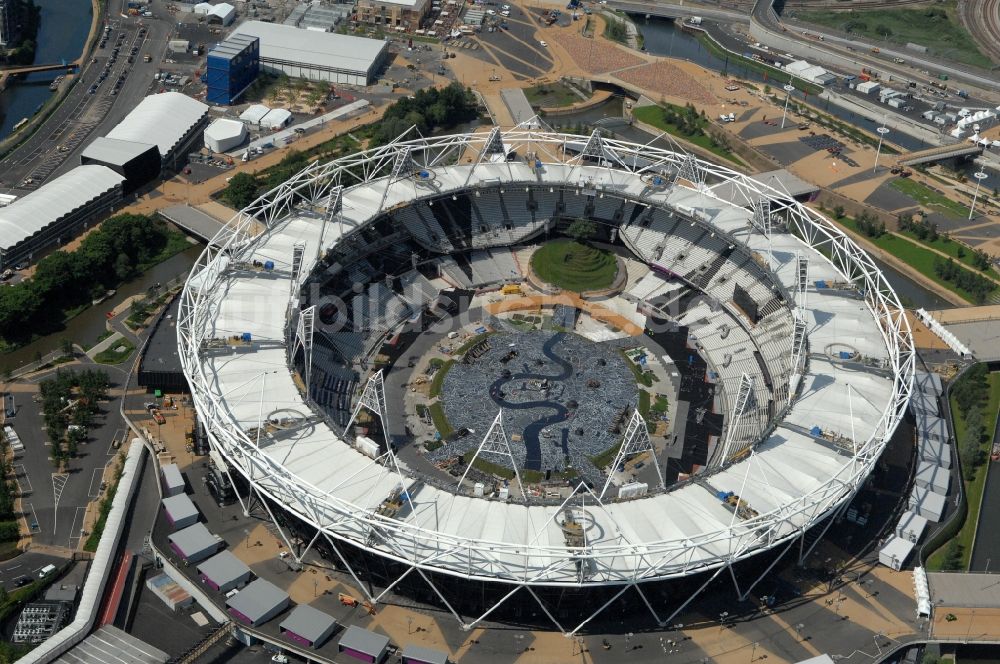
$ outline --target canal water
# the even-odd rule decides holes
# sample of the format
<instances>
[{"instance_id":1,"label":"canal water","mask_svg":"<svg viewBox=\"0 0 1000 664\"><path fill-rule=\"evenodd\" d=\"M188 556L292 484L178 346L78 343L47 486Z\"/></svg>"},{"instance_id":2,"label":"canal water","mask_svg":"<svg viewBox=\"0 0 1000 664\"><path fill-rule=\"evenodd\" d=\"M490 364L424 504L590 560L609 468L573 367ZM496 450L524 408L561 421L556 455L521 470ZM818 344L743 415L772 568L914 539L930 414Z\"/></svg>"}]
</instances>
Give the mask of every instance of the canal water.
<instances>
[{"instance_id":1,"label":"canal water","mask_svg":"<svg viewBox=\"0 0 1000 664\"><path fill-rule=\"evenodd\" d=\"M655 55L685 59L712 70L720 72L726 71L745 80L765 83L764 76L732 61L728 63L709 52L693 34L675 26L674 22L668 19L652 17L648 19L641 15L631 15L644 36L644 43L648 52ZM809 100L830 115L853 125L872 131L878 126L873 119L842 108L826 100ZM889 137L892 142L907 150L915 151L930 147L926 142L899 132L892 132ZM1000 186L1000 173L986 169L987 177L981 185L988 190ZM980 169L968 161L959 168L973 183L972 174ZM794 91L792 97L805 100L805 95L800 91Z\"/></svg>"},{"instance_id":2,"label":"canal water","mask_svg":"<svg viewBox=\"0 0 1000 664\"><path fill-rule=\"evenodd\" d=\"M148 292L158 283L165 285L172 280L187 274L205 247L201 244L194 245L150 269L134 280L119 287L115 295L96 306L89 307L80 314L69 321L65 329L38 339L31 343L12 352L0 355L0 372L4 369L13 369L35 361L39 355L43 356L60 348L65 338L86 349L92 347L106 330L106 313L129 297L138 294Z\"/></svg>"},{"instance_id":3,"label":"canal water","mask_svg":"<svg viewBox=\"0 0 1000 664\"><path fill-rule=\"evenodd\" d=\"M35 5L41 8L41 21L37 39L35 62L39 64L74 60L80 56L88 35L92 18L92 0L35 0ZM26 79L12 84L0 94L0 139L6 138L11 132L14 125L24 118L30 118L52 94L48 86L60 71L31 74Z\"/></svg>"}]
</instances>

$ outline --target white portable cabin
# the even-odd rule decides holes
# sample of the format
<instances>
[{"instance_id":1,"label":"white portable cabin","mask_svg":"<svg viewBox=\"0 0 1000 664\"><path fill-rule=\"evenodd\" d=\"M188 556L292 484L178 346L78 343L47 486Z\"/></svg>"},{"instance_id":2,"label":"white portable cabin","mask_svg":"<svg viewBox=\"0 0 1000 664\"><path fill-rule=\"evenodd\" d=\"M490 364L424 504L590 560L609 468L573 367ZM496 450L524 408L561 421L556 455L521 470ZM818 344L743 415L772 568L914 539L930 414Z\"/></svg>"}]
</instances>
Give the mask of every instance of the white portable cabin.
<instances>
[{"instance_id":1,"label":"white portable cabin","mask_svg":"<svg viewBox=\"0 0 1000 664\"><path fill-rule=\"evenodd\" d=\"M161 481L164 497L174 496L185 492L185 484L177 464L166 464L161 467Z\"/></svg>"},{"instance_id":2,"label":"white portable cabin","mask_svg":"<svg viewBox=\"0 0 1000 664\"><path fill-rule=\"evenodd\" d=\"M897 524L895 530L895 535L911 542L916 543L920 540L927 527L928 523L927 519L919 515L912 511L908 511L902 514Z\"/></svg>"},{"instance_id":3,"label":"white portable cabin","mask_svg":"<svg viewBox=\"0 0 1000 664\"><path fill-rule=\"evenodd\" d=\"M915 481L916 486L921 488L928 489L937 493L944 495L948 493L950 486L950 470L943 467L932 462L925 461L921 461L918 465Z\"/></svg>"},{"instance_id":4,"label":"white portable cabin","mask_svg":"<svg viewBox=\"0 0 1000 664\"><path fill-rule=\"evenodd\" d=\"M898 571L905 565L907 560L915 547L914 543L899 537L892 537L883 547L879 552L879 562L884 565Z\"/></svg>"},{"instance_id":5,"label":"white portable cabin","mask_svg":"<svg viewBox=\"0 0 1000 664\"><path fill-rule=\"evenodd\" d=\"M908 506L919 515L924 517L933 522L939 522L944 514L946 507L946 496L923 488L915 487L909 497Z\"/></svg>"}]
</instances>

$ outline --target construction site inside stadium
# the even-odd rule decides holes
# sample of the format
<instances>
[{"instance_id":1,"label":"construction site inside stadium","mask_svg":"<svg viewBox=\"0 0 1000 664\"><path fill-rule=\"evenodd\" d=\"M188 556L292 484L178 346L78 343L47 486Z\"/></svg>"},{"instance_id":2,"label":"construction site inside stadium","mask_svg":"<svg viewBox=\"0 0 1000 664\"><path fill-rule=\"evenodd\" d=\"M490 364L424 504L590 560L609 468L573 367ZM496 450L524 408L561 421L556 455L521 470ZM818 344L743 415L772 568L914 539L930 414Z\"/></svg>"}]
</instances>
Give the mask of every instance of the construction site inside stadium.
<instances>
[{"instance_id":1,"label":"construction site inside stadium","mask_svg":"<svg viewBox=\"0 0 1000 664\"><path fill-rule=\"evenodd\" d=\"M184 290L178 321L180 353L199 417L214 448L225 457L245 512L262 505L299 561L315 549L379 603L398 593L449 612L466 628L494 620L553 624L566 634L585 629L612 605L667 626L700 592L725 579L742 601L783 557L801 562L863 489L902 420L912 387L915 355L903 308L872 260L832 224L775 186L669 148L532 129L538 122L509 130L410 139L307 168L242 211L201 257ZM533 269L533 254L571 234L581 219L593 224L586 238L576 238L598 287L580 292L559 289ZM895 506L866 504L861 517L888 518Z\"/></svg>"}]
</instances>

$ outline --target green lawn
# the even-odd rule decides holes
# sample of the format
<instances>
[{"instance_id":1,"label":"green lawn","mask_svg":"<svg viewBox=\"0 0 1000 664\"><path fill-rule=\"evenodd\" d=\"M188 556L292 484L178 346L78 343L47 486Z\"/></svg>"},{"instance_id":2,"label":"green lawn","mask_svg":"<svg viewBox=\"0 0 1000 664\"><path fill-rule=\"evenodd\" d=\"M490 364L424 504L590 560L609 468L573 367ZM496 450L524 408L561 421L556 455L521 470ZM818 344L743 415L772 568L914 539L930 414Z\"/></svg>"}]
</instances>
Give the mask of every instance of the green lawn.
<instances>
[{"instance_id":1,"label":"green lawn","mask_svg":"<svg viewBox=\"0 0 1000 664\"><path fill-rule=\"evenodd\" d=\"M432 399L440 395L443 385L444 380L448 372L454 364L456 360L450 360L446 361L442 361L438 369L434 374L431 383L429 394Z\"/></svg>"},{"instance_id":2,"label":"green lawn","mask_svg":"<svg viewBox=\"0 0 1000 664\"><path fill-rule=\"evenodd\" d=\"M127 360L135 349L135 346L127 339L122 338L113 342L111 347L94 355L94 361L101 364L116 365L121 363Z\"/></svg>"},{"instance_id":3,"label":"green lawn","mask_svg":"<svg viewBox=\"0 0 1000 664\"><path fill-rule=\"evenodd\" d=\"M970 303L975 302L972 294L937 275L934 269L934 262L937 255L931 251L907 240L887 233L876 239L863 235L858 229L854 220L848 217L843 217L835 222L845 227L868 242L894 256L918 272L940 285L957 294Z\"/></svg>"},{"instance_id":4,"label":"green lawn","mask_svg":"<svg viewBox=\"0 0 1000 664\"><path fill-rule=\"evenodd\" d=\"M933 208L947 216L962 220L968 219L970 210L967 206L950 199L918 181L906 178L897 178L890 183L890 187L911 198L918 203L929 208Z\"/></svg>"},{"instance_id":5,"label":"green lawn","mask_svg":"<svg viewBox=\"0 0 1000 664\"><path fill-rule=\"evenodd\" d=\"M858 35L878 43L885 41L901 44L912 42L928 47L933 54L948 59L987 69L992 68L993 62L979 51L969 33L962 27L957 15L955 0L948 0L919 8L873 9L858 11L796 11L789 15L799 20L824 26Z\"/></svg>"},{"instance_id":6,"label":"green lawn","mask_svg":"<svg viewBox=\"0 0 1000 664\"><path fill-rule=\"evenodd\" d=\"M964 482L968 510L966 520L956 537L963 550L962 569L967 569L971 558L975 532L978 521L990 460L978 469L974 480ZM989 454L993 433L1000 404L1000 372L991 372L989 376L990 391L987 404L983 412L986 431L991 432L982 448ZM945 559L947 544L928 557L927 570L934 571L940 570ZM954 417L956 440L962 440L965 430L965 423L953 398L950 406Z\"/></svg>"},{"instance_id":7,"label":"green lawn","mask_svg":"<svg viewBox=\"0 0 1000 664\"><path fill-rule=\"evenodd\" d=\"M651 105L636 108L632 111L635 119L678 137L707 150L738 165L743 166L743 161L725 147L716 143L711 137L704 133L704 129L694 134L682 132L678 126L667 122L664 117L660 106Z\"/></svg>"},{"instance_id":8,"label":"green lawn","mask_svg":"<svg viewBox=\"0 0 1000 664\"><path fill-rule=\"evenodd\" d=\"M560 239L543 244L532 256L531 261L532 269L543 281L565 290L577 292L600 290L611 286L617 273L617 261L613 253L571 240Z\"/></svg>"},{"instance_id":9,"label":"green lawn","mask_svg":"<svg viewBox=\"0 0 1000 664\"><path fill-rule=\"evenodd\" d=\"M985 271L975 267L974 250L966 245L951 239L943 235L939 235L937 239L933 241L923 240L919 239L913 232L907 231L897 231L897 233L936 250L946 254L959 262L963 263L984 276L996 278L998 275L995 268L991 268ZM960 249L965 255L959 256Z\"/></svg>"},{"instance_id":10,"label":"green lawn","mask_svg":"<svg viewBox=\"0 0 1000 664\"><path fill-rule=\"evenodd\" d=\"M446 438L451 435L454 431L447 419L444 410L443 404L438 402L430 405L428 408L433 424L440 434L442 438Z\"/></svg>"},{"instance_id":11,"label":"green lawn","mask_svg":"<svg viewBox=\"0 0 1000 664\"><path fill-rule=\"evenodd\" d=\"M647 387L651 387L655 379L655 374L651 371L643 371L641 367L629 357L628 353L624 350L619 350L623 357L626 363L632 371L637 383Z\"/></svg>"},{"instance_id":12,"label":"green lawn","mask_svg":"<svg viewBox=\"0 0 1000 664\"><path fill-rule=\"evenodd\" d=\"M524 92L531 105L537 107L555 108L568 106L582 101L581 97L566 85L562 83L553 83L549 84L541 84L527 88Z\"/></svg>"},{"instance_id":13,"label":"green lawn","mask_svg":"<svg viewBox=\"0 0 1000 664\"><path fill-rule=\"evenodd\" d=\"M603 469L612 463L615 459L621 446L620 443L614 445L601 453L590 458L590 460L596 468Z\"/></svg>"}]
</instances>

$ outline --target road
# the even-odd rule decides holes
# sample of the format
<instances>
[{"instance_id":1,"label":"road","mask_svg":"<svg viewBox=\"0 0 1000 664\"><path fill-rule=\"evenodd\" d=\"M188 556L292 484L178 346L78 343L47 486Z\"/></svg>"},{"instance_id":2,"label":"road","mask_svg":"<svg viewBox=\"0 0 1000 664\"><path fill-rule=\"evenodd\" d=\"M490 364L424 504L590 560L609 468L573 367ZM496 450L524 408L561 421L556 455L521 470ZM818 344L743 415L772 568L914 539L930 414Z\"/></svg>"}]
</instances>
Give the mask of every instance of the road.
<instances>
[{"instance_id":1,"label":"road","mask_svg":"<svg viewBox=\"0 0 1000 664\"><path fill-rule=\"evenodd\" d=\"M750 22L779 37L792 38L813 49L826 52L840 59L846 59L854 64L858 70L863 66L907 80L915 80L926 83L936 80L937 73L942 73L980 87L984 98L995 101L1000 98L1000 92L996 91L996 77L953 64L919 56L913 52L886 48L884 43L874 44L854 39L848 39L811 26L806 31L799 27L795 30L789 30L772 8L773 0L757 0L750 16ZM757 37L765 44L787 50L773 39ZM900 65L892 61L892 57L906 60L907 65ZM822 41L805 37L805 32L822 37ZM879 57L874 57L870 50L876 46L880 49Z\"/></svg>"},{"instance_id":2,"label":"road","mask_svg":"<svg viewBox=\"0 0 1000 664\"><path fill-rule=\"evenodd\" d=\"M172 29L172 20L165 11L163 19L122 18L118 16L123 0L113 0L109 20L112 30L104 48L96 48L94 54L81 67L80 80L39 130L0 162L0 187L16 194L23 194L35 189L47 179L65 172L79 164L79 155L94 138L105 134L139 103L150 91L154 76L166 50L166 44ZM87 93L105 69L120 34L124 36L119 55L94 94ZM112 96L115 81L123 74L127 75L123 86ZM140 47L133 63L127 61L132 46ZM143 62L142 54L152 55L152 63ZM141 36L139 32L140 25L145 26L148 32Z\"/></svg>"}]
</instances>

